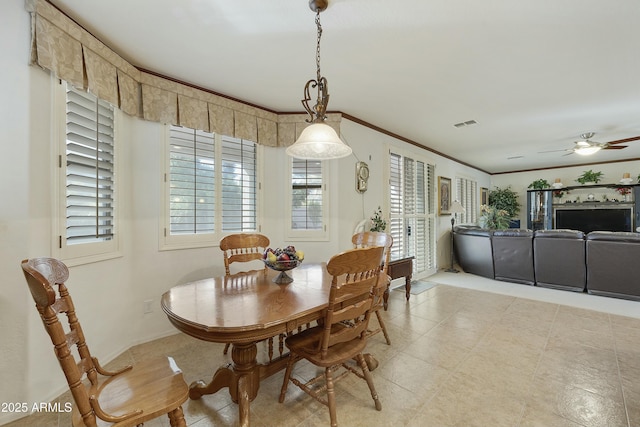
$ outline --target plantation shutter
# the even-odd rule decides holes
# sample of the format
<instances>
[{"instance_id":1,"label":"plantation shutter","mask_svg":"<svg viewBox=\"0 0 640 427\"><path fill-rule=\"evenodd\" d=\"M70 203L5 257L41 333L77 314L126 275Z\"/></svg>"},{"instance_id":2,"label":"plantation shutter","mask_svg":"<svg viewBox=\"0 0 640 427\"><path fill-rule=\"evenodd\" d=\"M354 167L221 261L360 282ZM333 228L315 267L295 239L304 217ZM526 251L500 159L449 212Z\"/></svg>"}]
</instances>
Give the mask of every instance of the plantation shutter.
<instances>
[{"instance_id":1,"label":"plantation shutter","mask_svg":"<svg viewBox=\"0 0 640 427\"><path fill-rule=\"evenodd\" d=\"M215 206L215 189L214 134L176 126L170 126L170 189L169 193L170 201L170 234L201 234L214 232Z\"/></svg>"},{"instance_id":2,"label":"plantation shutter","mask_svg":"<svg viewBox=\"0 0 640 427\"><path fill-rule=\"evenodd\" d=\"M322 230L323 226L323 191L322 164L320 160L309 160L294 158L292 160L292 211L291 226L293 230Z\"/></svg>"},{"instance_id":3,"label":"plantation shutter","mask_svg":"<svg viewBox=\"0 0 640 427\"><path fill-rule=\"evenodd\" d=\"M257 160L257 147L254 142L223 136L222 141L221 178L222 224L222 231L257 231L257 170L256 166Z\"/></svg>"},{"instance_id":4,"label":"plantation shutter","mask_svg":"<svg viewBox=\"0 0 640 427\"><path fill-rule=\"evenodd\" d=\"M465 209L464 213L457 214L456 222L462 224L466 223L469 224L476 223L478 218L477 217L478 204L477 195L477 184L475 181L463 178L457 178L456 183L458 200Z\"/></svg>"},{"instance_id":5,"label":"plantation shutter","mask_svg":"<svg viewBox=\"0 0 640 427\"><path fill-rule=\"evenodd\" d=\"M435 235L434 166L421 161L390 152L389 186L390 190L390 232L394 241L391 253L392 259L398 259L410 256L414 257L413 265L414 273L420 273L435 269Z\"/></svg>"},{"instance_id":6,"label":"plantation shutter","mask_svg":"<svg viewBox=\"0 0 640 427\"><path fill-rule=\"evenodd\" d=\"M426 247L427 251L425 254L425 263L424 268L428 271L435 271L437 267L436 262L436 249L435 245L436 239L436 201L435 166L432 164L426 164L426 187L425 191L427 199L427 209L426 213L427 229L425 235L425 241L430 242Z\"/></svg>"},{"instance_id":7,"label":"plantation shutter","mask_svg":"<svg viewBox=\"0 0 640 427\"><path fill-rule=\"evenodd\" d=\"M391 248L391 259L399 259L404 257L404 220L402 216L403 212L404 198L402 188L402 156L392 153L390 155L390 178L389 182L390 192L390 218L389 231L393 238L393 245Z\"/></svg>"},{"instance_id":8,"label":"plantation shutter","mask_svg":"<svg viewBox=\"0 0 640 427\"><path fill-rule=\"evenodd\" d=\"M74 89L71 85L67 85L66 94L66 241L68 245L106 241L114 238L114 108L108 103L98 99L93 95Z\"/></svg>"}]
</instances>

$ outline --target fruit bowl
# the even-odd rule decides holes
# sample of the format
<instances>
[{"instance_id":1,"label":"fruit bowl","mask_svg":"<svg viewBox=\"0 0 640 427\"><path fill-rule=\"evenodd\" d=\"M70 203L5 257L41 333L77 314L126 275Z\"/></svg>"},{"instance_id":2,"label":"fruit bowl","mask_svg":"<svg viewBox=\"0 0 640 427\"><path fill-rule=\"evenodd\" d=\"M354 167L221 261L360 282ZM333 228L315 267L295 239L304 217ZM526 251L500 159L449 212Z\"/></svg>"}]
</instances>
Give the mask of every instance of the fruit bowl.
<instances>
[{"instance_id":1,"label":"fruit bowl","mask_svg":"<svg viewBox=\"0 0 640 427\"><path fill-rule=\"evenodd\" d=\"M263 257L263 261L267 267L276 271L280 271L280 274L272 280L278 284L285 284L290 283L294 280L285 272L299 266L304 258L304 254L300 251L296 251L293 246L289 246L284 249L273 249L269 248L265 250Z\"/></svg>"},{"instance_id":2,"label":"fruit bowl","mask_svg":"<svg viewBox=\"0 0 640 427\"><path fill-rule=\"evenodd\" d=\"M290 283L294 280L290 276L286 274L286 271L293 269L300 265L302 261L300 260L277 261L273 262L268 260L263 260L267 267L276 271L280 271L280 274L272 281L278 284L283 284Z\"/></svg>"}]
</instances>

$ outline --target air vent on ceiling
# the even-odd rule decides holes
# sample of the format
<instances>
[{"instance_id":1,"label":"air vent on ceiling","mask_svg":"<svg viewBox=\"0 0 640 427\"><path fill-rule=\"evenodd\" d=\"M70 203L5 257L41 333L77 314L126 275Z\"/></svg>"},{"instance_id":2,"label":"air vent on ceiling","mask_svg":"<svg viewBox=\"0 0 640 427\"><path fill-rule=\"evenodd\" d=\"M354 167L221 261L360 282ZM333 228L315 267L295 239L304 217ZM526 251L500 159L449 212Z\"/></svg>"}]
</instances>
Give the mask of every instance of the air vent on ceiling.
<instances>
[{"instance_id":1,"label":"air vent on ceiling","mask_svg":"<svg viewBox=\"0 0 640 427\"><path fill-rule=\"evenodd\" d=\"M454 127L459 128L460 128L477 124L477 121L475 120L470 120L468 121L462 122L454 124Z\"/></svg>"}]
</instances>

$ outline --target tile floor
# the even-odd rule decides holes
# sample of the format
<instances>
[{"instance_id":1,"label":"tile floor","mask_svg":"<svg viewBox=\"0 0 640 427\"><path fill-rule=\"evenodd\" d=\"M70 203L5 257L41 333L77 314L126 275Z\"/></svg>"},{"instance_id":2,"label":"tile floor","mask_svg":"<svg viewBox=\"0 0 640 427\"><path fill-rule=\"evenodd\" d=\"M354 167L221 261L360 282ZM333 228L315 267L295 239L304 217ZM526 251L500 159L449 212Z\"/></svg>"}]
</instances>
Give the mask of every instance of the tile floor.
<instances>
[{"instance_id":1,"label":"tile floor","mask_svg":"<svg viewBox=\"0 0 640 427\"><path fill-rule=\"evenodd\" d=\"M466 274L439 273L427 279L439 285L419 295L413 295L407 304L403 292L392 291L389 310L384 312L393 345L387 346L381 333L370 339L367 351L375 355L380 363L373 376L383 407L381 412L376 411L365 383L352 375L337 384L339 425L347 426L640 426L640 303L493 281ZM252 426L326 426L330 423L327 409L291 385L284 404L277 401L282 379L280 373L264 381L257 397L251 405ZM209 380L216 368L228 360L222 354L222 345L205 342L180 334L133 347L111 363L111 367L160 354L173 356L189 382L199 379ZM225 426L237 425L237 407L224 389L217 393L183 405L188 425L192 427ZM31 416L5 425L9 427L28 426L56 427L70 425L68 416L48 415ZM304 376L312 369L300 362L294 372ZM163 417L145 426L168 426L168 419ZM67 393L59 397L60 402L72 401Z\"/></svg>"}]
</instances>

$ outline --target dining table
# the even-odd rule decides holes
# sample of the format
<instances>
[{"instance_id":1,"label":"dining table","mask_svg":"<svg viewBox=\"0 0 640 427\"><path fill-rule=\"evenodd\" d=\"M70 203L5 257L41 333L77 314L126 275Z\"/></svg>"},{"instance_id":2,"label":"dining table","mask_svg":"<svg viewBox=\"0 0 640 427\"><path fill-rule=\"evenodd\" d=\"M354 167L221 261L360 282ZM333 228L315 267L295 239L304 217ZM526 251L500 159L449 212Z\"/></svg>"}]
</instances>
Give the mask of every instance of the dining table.
<instances>
[{"instance_id":1,"label":"dining table","mask_svg":"<svg viewBox=\"0 0 640 427\"><path fill-rule=\"evenodd\" d=\"M285 368L288 357L286 354L257 363L257 342L280 335L294 333L322 317L327 306L332 277L327 271L325 263L307 263L287 272L293 280L285 284L275 284L274 279L278 273L269 269L203 279L175 286L162 295L161 306L168 319L178 330L196 338L212 342L231 344L231 363L219 367L208 384L202 380L194 381L190 386L189 396L193 400L227 387L232 399L239 406L239 424L244 427L250 425L250 403L257 395L261 380Z\"/></svg>"}]
</instances>

